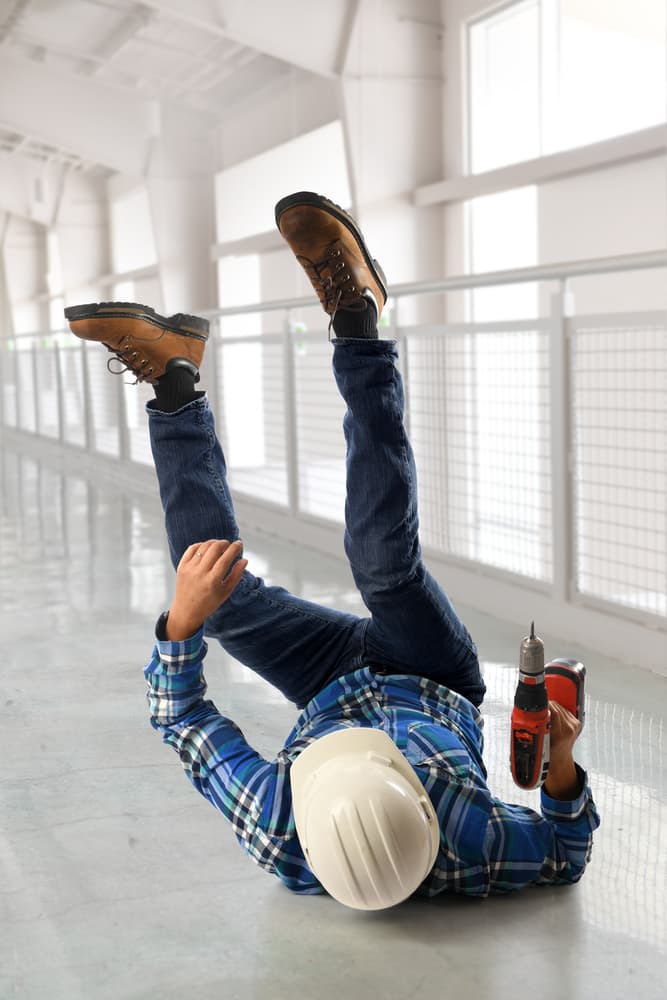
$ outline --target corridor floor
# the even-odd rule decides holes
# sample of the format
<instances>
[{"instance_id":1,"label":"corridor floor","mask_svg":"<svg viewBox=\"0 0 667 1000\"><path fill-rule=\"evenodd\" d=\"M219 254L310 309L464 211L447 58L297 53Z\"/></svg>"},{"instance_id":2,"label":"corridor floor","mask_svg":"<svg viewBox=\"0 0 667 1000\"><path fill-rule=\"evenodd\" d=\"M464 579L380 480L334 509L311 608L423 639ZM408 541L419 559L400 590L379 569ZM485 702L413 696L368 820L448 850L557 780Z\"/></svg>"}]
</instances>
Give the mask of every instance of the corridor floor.
<instances>
[{"instance_id":1,"label":"corridor floor","mask_svg":"<svg viewBox=\"0 0 667 1000\"><path fill-rule=\"evenodd\" d=\"M173 575L167 560L160 509L154 497L62 472L58 467L5 450L2 454L0 498L0 576L4 653L0 667L2 770L0 784L0 997L27 1000L132 1000L142 998L215 1000L304 1000L435 997L563 999L591 998L652 1000L664 996L667 841L664 729L665 681L647 672L626 668L546 635L548 655L577 655L588 667L589 712L578 759L587 767L602 820L588 871L575 887L536 889L480 902L460 898L414 899L393 910L370 915L346 910L329 898L293 895L246 859L225 822L188 784L176 758L149 726L142 667L150 656L154 618L168 604ZM510 801L537 804L537 793L521 793L512 785L507 766L508 723L521 632L483 614L460 610L478 644L489 690L484 708L487 764L492 791ZM278 751L296 716L296 709L215 647L207 659L208 695L240 725L250 742L269 757ZM361 606L344 563L244 532L252 571L321 602L361 612Z\"/></svg>"}]
</instances>

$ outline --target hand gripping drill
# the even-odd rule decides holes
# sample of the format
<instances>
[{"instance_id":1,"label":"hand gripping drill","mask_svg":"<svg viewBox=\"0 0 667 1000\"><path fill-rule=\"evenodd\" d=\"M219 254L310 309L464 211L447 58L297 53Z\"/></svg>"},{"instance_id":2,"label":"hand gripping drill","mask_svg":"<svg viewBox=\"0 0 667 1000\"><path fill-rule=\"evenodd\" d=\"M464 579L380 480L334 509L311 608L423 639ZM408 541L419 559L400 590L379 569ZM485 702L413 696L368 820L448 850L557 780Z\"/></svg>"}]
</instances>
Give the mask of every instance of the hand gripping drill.
<instances>
[{"instance_id":1,"label":"hand gripping drill","mask_svg":"<svg viewBox=\"0 0 667 1000\"><path fill-rule=\"evenodd\" d=\"M549 765L550 733L550 714L548 704L549 700L557 702L570 711L584 725L584 683L586 671L584 665L573 659L554 659L544 666L544 644L534 631L534 622L529 635L523 639L520 650L519 676L511 719L511 744L510 763L513 780L520 788L531 789L540 786L546 778Z\"/></svg>"}]
</instances>

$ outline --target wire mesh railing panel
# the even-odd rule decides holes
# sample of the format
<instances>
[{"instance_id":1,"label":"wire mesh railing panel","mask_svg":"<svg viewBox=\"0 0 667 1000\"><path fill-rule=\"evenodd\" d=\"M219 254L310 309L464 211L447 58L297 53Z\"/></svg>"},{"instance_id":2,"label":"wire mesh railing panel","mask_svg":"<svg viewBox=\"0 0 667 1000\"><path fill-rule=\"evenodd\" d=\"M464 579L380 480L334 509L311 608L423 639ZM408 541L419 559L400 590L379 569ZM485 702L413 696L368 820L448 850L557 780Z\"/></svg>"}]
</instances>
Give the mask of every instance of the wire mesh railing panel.
<instances>
[{"instance_id":1,"label":"wire mesh railing panel","mask_svg":"<svg viewBox=\"0 0 667 1000\"><path fill-rule=\"evenodd\" d=\"M571 361L573 401L574 511L577 592L638 610L661 615L667 614L667 324L590 327L573 322Z\"/></svg>"},{"instance_id":2,"label":"wire mesh railing panel","mask_svg":"<svg viewBox=\"0 0 667 1000\"><path fill-rule=\"evenodd\" d=\"M423 544L442 552L547 582L553 576L548 333L539 331L474 331L408 339L407 359L410 432L419 474L421 529Z\"/></svg>"},{"instance_id":3,"label":"wire mesh railing panel","mask_svg":"<svg viewBox=\"0 0 667 1000\"><path fill-rule=\"evenodd\" d=\"M88 416L86 409L86 402L84 384L82 347L77 343L59 349L60 377L63 395L62 406L63 426L62 430L63 438L67 443L84 446L86 442L86 423Z\"/></svg>"},{"instance_id":4,"label":"wire mesh railing panel","mask_svg":"<svg viewBox=\"0 0 667 1000\"><path fill-rule=\"evenodd\" d=\"M422 544L434 553L510 573L564 594L572 582L572 600L608 611L664 627L667 616L667 320L662 313L644 313L543 320L398 328L401 367L406 381L407 421L418 469ZM289 509L296 519L313 517L338 524L344 520L345 482L344 406L331 371L331 348L324 329L290 317L289 332L274 333L274 315L268 332L236 338L212 335L202 368L202 387L210 390L233 493ZM151 386L130 384L130 374L111 378L98 344L61 339L58 333L10 337L0 354L1 416L3 426L89 448L92 453L144 466L152 462L144 403L154 395ZM552 456L551 427L564 430L569 421L572 455ZM552 334L568 341L569 362L550 372ZM564 481L553 482L552 457L561 465ZM554 543L567 556L554 562Z\"/></svg>"},{"instance_id":5,"label":"wire mesh railing panel","mask_svg":"<svg viewBox=\"0 0 667 1000\"><path fill-rule=\"evenodd\" d=\"M285 414L284 346L281 340L270 340L263 343L254 338L243 342L217 342L211 356L215 358L217 393L219 408L216 418L218 433L224 446L231 489L252 497L283 506L288 504L288 473ZM209 380L213 374L209 368Z\"/></svg>"},{"instance_id":6,"label":"wire mesh railing panel","mask_svg":"<svg viewBox=\"0 0 667 1000\"><path fill-rule=\"evenodd\" d=\"M85 343L86 358L92 403L90 417L92 428L94 450L108 456L118 457L120 453L120 421L119 388L116 378L111 378L107 370L105 358L98 343Z\"/></svg>"},{"instance_id":7,"label":"wire mesh railing panel","mask_svg":"<svg viewBox=\"0 0 667 1000\"><path fill-rule=\"evenodd\" d=\"M58 355L52 345L47 348L39 350L35 355L35 371L38 400L37 413L38 423L37 432L47 437L58 438L60 431L58 373Z\"/></svg>"},{"instance_id":8,"label":"wire mesh railing panel","mask_svg":"<svg viewBox=\"0 0 667 1000\"><path fill-rule=\"evenodd\" d=\"M298 505L301 512L341 523L344 518L345 486L345 449L342 427L345 406L339 394L331 369L331 346L324 336L299 340L295 347L295 392L298 486Z\"/></svg>"}]
</instances>

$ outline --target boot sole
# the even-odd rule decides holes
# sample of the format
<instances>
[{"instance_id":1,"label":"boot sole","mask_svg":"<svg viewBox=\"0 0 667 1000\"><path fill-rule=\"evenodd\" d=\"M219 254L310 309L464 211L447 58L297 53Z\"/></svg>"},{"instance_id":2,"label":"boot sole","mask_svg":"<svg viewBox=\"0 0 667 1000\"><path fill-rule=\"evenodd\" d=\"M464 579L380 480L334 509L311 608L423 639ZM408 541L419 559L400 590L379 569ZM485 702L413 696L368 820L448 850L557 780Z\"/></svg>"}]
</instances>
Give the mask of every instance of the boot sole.
<instances>
[{"instance_id":1,"label":"boot sole","mask_svg":"<svg viewBox=\"0 0 667 1000\"><path fill-rule=\"evenodd\" d=\"M177 314L169 318L163 317L150 307L142 304L126 302L101 302L68 307L64 310L65 317L70 322L94 318L124 318L144 321L161 329L167 330L205 342L208 340L209 321L203 318L185 314Z\"/></svg>"},{"instance_id":2,"label":"boot sole","mask_svg":"<svg viewBox=\"0 0 667 1000\"><path fill-rule=\"evenodd\" d=\"M291 208L303 205L310 205L318 208L333 216L343 223L353 234L362 251L365 261L381 290L384 296L383 306L387 299L387 281L381 266L370 254L363 236L354 219L339 206L326 198L315 193L303 191L293 194L282 199L275 205L275 221L280 232L280 220L285 211Z\"/></svg>"}]
</instances>

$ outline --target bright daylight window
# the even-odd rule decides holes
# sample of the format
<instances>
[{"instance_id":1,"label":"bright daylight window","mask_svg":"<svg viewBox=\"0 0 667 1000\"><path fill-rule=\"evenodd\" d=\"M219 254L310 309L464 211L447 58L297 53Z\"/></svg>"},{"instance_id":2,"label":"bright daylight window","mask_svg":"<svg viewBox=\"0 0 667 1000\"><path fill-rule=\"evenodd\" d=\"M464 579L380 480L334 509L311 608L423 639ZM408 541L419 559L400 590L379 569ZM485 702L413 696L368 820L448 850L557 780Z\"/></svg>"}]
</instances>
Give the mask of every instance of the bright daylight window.
<instances>
[{"instance_id":1,"label":"bright daylight window","mask_svg":"<svg viewBox=\"0 0 667 1000\"><path fill-rule=\"evenodd\" d=\"M344 135L341 121L336 120L217 173L215 183L217 238L220 243L237 241L261 233L272 231L274 227L273 214L274 205L286 192L302 190L326 191L333 200L344 207L349 207L351 198L346 165Z\"/></svg>"},{"instance_id":2,"label":"bright daylight window","mask_svg":"<svg viewBox=\"0 0 667 1000\"><path fill-rule=\"evenodd\" d=\"M301 190L325 191L335 201L346 208L351 202L342 121L336 120L220 171L215 177L216 235L223 252L218 263L219 304L226 308L262 301L262 268L272 266L253 245L253 238L275 230L274 205L286 192ZM220 374L225 446L233 488L280 504L287 502L287 470L283 427L284 417L280 386L282 366L282 345L259 339L264 329L260 312L221 318L218 326L221 334ZM301 463L300 474L307 475L309 470Z\"/></svg>"},{"instance_id":3,"label":"bright daylight window","mask_svg":"<svg viewBox=\"0 0 667 1000\"><path fill-rule=\"evenodd\" d=\"M524 0L470 24L468 40L469 86L469 138L468 167L473 174L657 125L667 118L667 6L663 0L635 0L631 3L614 3L601 0ZM537 195L532 187L475 199L469 203L467 232L469 268L473 273L537 264ZM538 307L535 287L517 286L506 289L486 289L471 296L471 314L476 320L534 316Z\"/></svg>"},{"instance_id":4,"label":"bright daylight window","mask_svg":"<svg viewBox=\"0 0 667 1000\"><path fill-rule=\"evenodd\" d=\"M148 197L145 187L141 185L111 199L110 210L112 261L114 271L120 273L154 265L157 261L157 256Z\"/></svg>"},{"instance_id":5,"label":"bright daylight window","mask_svg":"<svg viewBox=\"0 0 667 1000\"><path fill-rule=\"evenodd\" d=\"M639 130L664 122L667 115L667 6L663 0L634 0L630 3L615 3L598 0L526 0L472 24L469 30L470 106L470 172L475 173Z\"/></svg>"},{"instance_id":6,"label":"bright daylight window","mask_svg":"<svg viewBox=\"0 0 667 1000\"><path fill-rule=\"evenodd\" d=\"M665 0L633 0L625 3L602 0L521 0L468 25L468 170L476 174L661 124L667 116L666 9ZM551 574L549 433L545 418L549 371L546 335L530 330L512 330L509 322L504 330L468 334L469 378L465 400L473 433L463 482L468 496L464 509L470 528L462 554L509 569L517 568L510 554L523 552L521 571L549 580ZM474 274L538 264L538 189L533 185L473 199L466 206L467 265ZM496 323L538 316L537 286L526 284L476 290L469 298L469 319ZM513 423L516 397L524 406L519 423ZM513 404L505 411L501 404L508 395Z\"/></svg>"}]
</instances>

